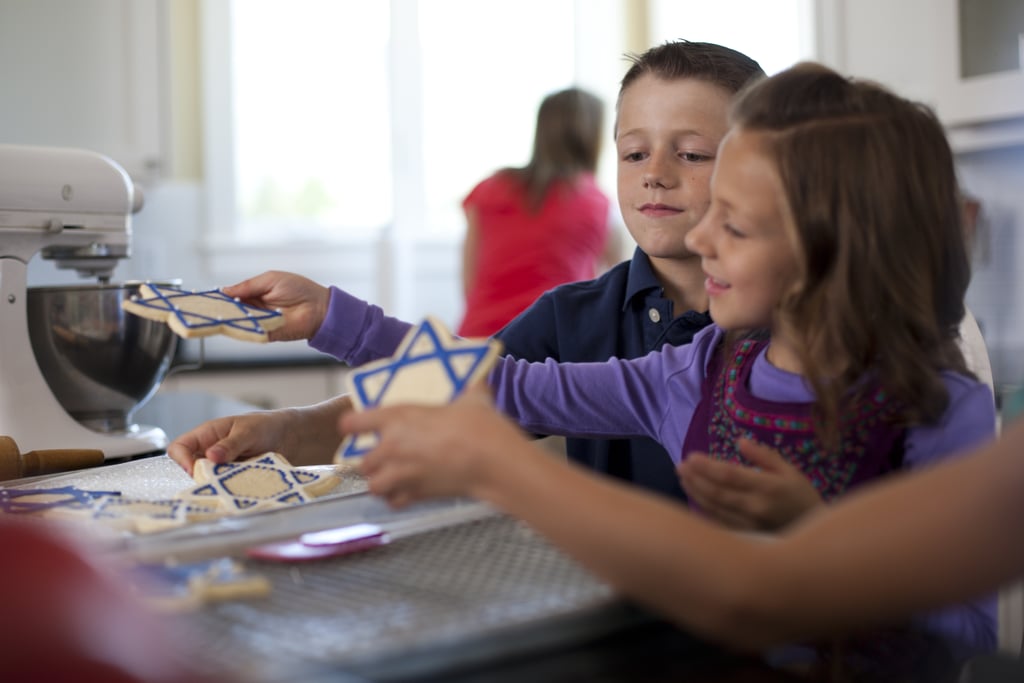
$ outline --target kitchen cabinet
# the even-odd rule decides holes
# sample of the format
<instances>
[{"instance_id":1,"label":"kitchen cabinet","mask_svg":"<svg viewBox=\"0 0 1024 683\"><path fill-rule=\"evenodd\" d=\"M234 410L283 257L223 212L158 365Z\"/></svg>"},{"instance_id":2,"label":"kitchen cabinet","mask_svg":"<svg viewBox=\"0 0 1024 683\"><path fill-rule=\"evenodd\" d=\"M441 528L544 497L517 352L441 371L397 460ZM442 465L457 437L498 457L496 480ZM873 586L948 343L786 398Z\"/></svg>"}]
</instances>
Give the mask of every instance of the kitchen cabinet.
<instances>
[{"instance_id":1,"label":"kitchen cabinet","mask_svg":"<svg viewBox=\"0 0 1024 683\"><path fill-rule=\"evenodd\" d=\"M951 145L958 154L1001 149L1024 144L1024 70L1021 55L1016 56L1017 69L1012 68L1012 58L984 43L979 55L979 39L961 35L961 5L969 0L906 0L896 3L885 0L817 0L819 15L819 51L826 62L844 72L855 76L877 80L900 94L932 106L946 127ZM986 5L992 13L1008 15L999 42L1005 45L1016 32L1024 34L1019 0L977 0L963 6L973 9ZM964 24L974 26L981 20L975 17Z\"/></svg>"},{"instance_id":2,"label":"kitchen cabinet","mask_svg":"<svg viewBox=\"0 0 1024 683\"><path fill-rule=\"evenodd\" d=\"M973 124L1024 117L1024 5L1018 0L941 0L935 8L938 32L947 48L935 53L940 75L937 103L939 114L948 125Z\"/></svg>"},{"instance_id":3,"label":"kitchen cabinet","mask_svg":"<svg viewBox=\"0 0 1024 683\"><path fill-rule=\"evenodd\" d=\"M5 143L79 147L106 154L122 164L134 179L144 183L154 181L166 165L164 140L167 58L167 0L4 0L0 5L0 125Z\"/></svg>"}]
</instances>

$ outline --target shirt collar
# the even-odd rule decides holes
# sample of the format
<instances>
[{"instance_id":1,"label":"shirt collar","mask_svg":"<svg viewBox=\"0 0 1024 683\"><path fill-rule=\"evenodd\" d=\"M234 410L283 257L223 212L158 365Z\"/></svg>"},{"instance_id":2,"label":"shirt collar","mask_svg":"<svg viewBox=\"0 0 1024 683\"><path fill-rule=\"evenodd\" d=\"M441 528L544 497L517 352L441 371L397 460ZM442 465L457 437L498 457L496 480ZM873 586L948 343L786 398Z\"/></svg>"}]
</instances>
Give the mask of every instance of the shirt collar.
<instances>
[{"instance_id":1,"label":"shirt collar","mask_svg":"<svg viewBox=\"0 0 1024 683\"><path fill-rule=\"evenodd\" d=\"M655 275L647 254L637 247L630 263L622 309L623 311L627 310L631 301L639 295L647 295L652 289L662 293L663 287Z\"/></svg>"}]
</instances>

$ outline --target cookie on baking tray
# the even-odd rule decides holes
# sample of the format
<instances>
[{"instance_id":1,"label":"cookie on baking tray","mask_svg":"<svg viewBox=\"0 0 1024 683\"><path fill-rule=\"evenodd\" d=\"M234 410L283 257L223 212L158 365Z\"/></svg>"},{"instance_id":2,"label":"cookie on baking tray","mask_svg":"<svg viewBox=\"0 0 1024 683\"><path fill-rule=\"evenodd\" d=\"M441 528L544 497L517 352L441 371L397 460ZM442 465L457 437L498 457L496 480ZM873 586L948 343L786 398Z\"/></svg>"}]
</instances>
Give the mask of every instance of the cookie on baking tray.
<instances>
[{"instance_id":1,"label":"cookie on baking tray","mask_svg":"<svg viewBox=\"0 0 1024 683\"><path fill-rule=\"evenodd\" d=\"M11 489L0 492L0 512L27 514L68 521L95 521L110 527L137 533L149 533L183 525L190 522L208 520L225 514L220 506L212 506L179 499L140 499L125 497L115 491L88 491L67 486L53 489Z\"/></svg>"},{"instance_id":2,"label":"cookie on baking tray","mask_svg":"<svg viewBox=\"0 0 1024 683\"><path fill-rule=\"evenodd\" d=\"M341 475L336 467L308 469L292 467L284 457L275 453L267 453L259 457L232 463L214 464L204 458L196 463L193 476L195 483L168 499L142 499L123 496L117 491L87 491L70 486L48 489L0 489L0 513L31 514L73 521L94 521L115 529L138 533L150 533L225 516L256 512L304 503L331 492L341 484Z\"/></svg>"},{"instance_id":3,"label":"cookie on baking tray","mask_svg":"<svg viewBox=\"0 0 1024 683\"><path fill-rule=\"evenodd\" d=\"M219 506L226 512L232 514L265 510L304 503L330 492L340 484L341 479L336 471L321 473L293 467L282 455L275 453L266 453L260 457L229 463L215 464L206 459L200 459L194 464L193 477L197 485L178 494L179 498L203 505Z\"/></svg>"},{"instance_id":4,"label":"cookie on baking tray","mask_svg":"<svg viewBox=\"0 0 1024 683\"><path fill-rule=\"evenodd\" d=\"M264 597L271 592L271 583L265 576L249 573L242 564L229 558L220 558L180 564L171 562L159 564L140 564L133 567L125 575L131 589L145 602L160 611L176 612L192 610L212 602L248 599Z\"/></svg>"},{"instance_id":5,"label":"cookie on baking tray","mask_svg":"<svg viewBox=\"0 0 1024 683\"><path fill-rule=\"evenodd\" d=\"M59 487L34 489L0 488L0 513L44 515L56 511L88 511L93 509L99 500L107 497L120 496L118 491L90 491L71 486Z\"/></svg>"},{"instance_id":6,"label":"cookie on baking tray","mask_svg":"<svg viewBox=\"0 0 1024 683\"><path fill-rule=\"evenodd\" d=\"M244 341L268 342L268 332L284 324L282 312L249 305L228 296L218 289L199 291L187 291L164 285L146 283L140 286L138 294L122 302L123 309L136 315L160 322L166 322L173 331L183 338L201 337L222 334Z\"/></svg>"},{"instance_id":7,"label":"cookie on baking tray","mask_svg":"<svg viewBox=\"0 0 1024 683\"><path fill-rule=\"evenodd\" d=\"M473 382L485 379L500 354L502 347L500 341L492 339L464 339L453 336L443 323L428 316L424 321L409 331L392 357L368 363L353 370L346 378L354 409L410 403L425 405L441 405L451 401ZM378 439L374 433L347 436L341 446L337 459L362 456L376 445Z\"/></svg>"}]
</instances>

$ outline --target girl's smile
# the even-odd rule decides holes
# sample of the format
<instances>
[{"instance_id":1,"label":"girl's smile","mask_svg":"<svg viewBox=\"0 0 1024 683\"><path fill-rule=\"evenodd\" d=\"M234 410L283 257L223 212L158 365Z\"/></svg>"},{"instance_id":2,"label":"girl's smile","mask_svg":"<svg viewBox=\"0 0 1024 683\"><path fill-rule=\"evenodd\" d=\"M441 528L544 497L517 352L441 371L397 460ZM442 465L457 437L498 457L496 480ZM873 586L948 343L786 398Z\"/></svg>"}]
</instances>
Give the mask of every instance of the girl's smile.
<instances>
[{"instance_id":1,"label":"girl's smile","mask_svg":"<svg viewBox=\"0 0 1024 683\"><path fill-rule=\"evenodd\" d=\"M705 288L710 298L711 297L715 297L725 292L729 289L729 285L710 276L707 276L705 283Z\"/></svg>"}]
</instances>

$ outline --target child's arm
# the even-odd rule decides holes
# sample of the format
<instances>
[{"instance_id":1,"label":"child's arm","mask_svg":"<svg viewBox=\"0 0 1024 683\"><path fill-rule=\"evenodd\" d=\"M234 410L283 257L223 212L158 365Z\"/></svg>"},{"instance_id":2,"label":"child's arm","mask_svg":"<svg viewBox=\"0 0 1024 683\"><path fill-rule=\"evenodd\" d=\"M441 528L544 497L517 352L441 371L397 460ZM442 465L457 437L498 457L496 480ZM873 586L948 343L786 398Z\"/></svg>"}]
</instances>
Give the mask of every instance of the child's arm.
<instances>
[{"instance_id":1,"label":"child's arm","mask_svg":"<svg viewBox=\"0 0 1024 683\"><path fill-rule=\"evenodd\" d=\"M910 469L927 466L971 449L995 436L995 407L991 390L984 384L950 373L943 373L949 393L949 404L944 415L935 424L911 428L907 435L903 467Z\"/></svg>"},{"instance_id":2,"label":"child's arm","mask_svg":"<svg viewBox=\"0 0 1024 683\"><path fill-rule=\"evenodd\" d=\"M986 385L952 374L944 376L949 391L950 401L945 414L936 424L913 428L907 432L903 469L917 469L930 467L944 460L958 458L995 436L995 409L991 391ZM977 651L988 651L995 648L997 639L997 596L993 593L921 616L920 621L928 628L955 642L963 643Z\"/></svg>"},{"instance_id":3,"label":"child's arm","mask_svg":"<svg viewBox=\"0 0 1024 683\"><path fill-rule=\"evenodd\" d=\"M322 464L331 462L341 440L336 427L339 418L346 411L351 409L351 399L344 395L311 406L256 412L210 420L173 440L167 448L167 455L190 474L195 460L205 457L220 464L273 451L283 455L294 465Z\"/></svg>"},{"instance_id":4,"label":"child's arm","mask_svg":"<svg viewBox=\"0 0 1024 683\"><path fill-rule=\"evenodd\" d=\"M613 358L603 363L557 363L551 360L536 364L507 357L500 360L488 378L498 408L532 433L575 437L608 438L646 436L657 439L678 462L690 419L700 399L708 355L715 350L722 330L709 328L700 333L690 345L665 348L638 359L628 360Z\"/></svg>"},{"instance_id":5,"label":"child's arm","mask_svg":"<svg viewBox=\"0 0 1024 683\"><path fill-rule=\"evenodd\" d=\"M466 219L466 231L462 245L462 269L461 276L463 299L466 301L475 283L479 256L480 231L477 210L470 206L464 206L464 212Z\"/></svg>"},{"instance_id":6,"label":"child's arm","mask_svg":"<svg viewBox=\"0 0 1024 683\"><path fill-rule=\"evenodd\" d=\"M331 287L327 312L319 328L309 340L310 347L329 354L353 367L393 355L402 340L412 327L410 323L385 315L381 308L351 295L335 287Z\"/></svg>"},{"instance_id":7,"label":"child's arm","mask_svg":"<svg viewBox=\"0 0 1024 683\"><path fill-rule=\"evenodd\" d=\"M1024 422L1007 432L1002 440L969 457L910 476L894 476L863 488L813 515L771 542L733 533L672 503L548 457L491 409L485 392L474 391L444 408L402 406L347 414L341 424L346 431L381 433L380 447L363 460L372 490L398 505L438 495L470 495L489 502L528 523L626 595L698 633L743 646L758 647L810 637L822 637L903 618L933 606L979 595L1024 571L1024 546L1018 542L1024 526L1024 456Z\"/></svg>"},{"instance_id":8,"label":"child's arm","mask_svg":"<svg viewBox=\"0 0 1024 683\"><path fill-rule=\"evenodd\" d=\"M392 355L410 328L411 324L384 315L382 309L334 287L328 288L297 274L280 271L269 271L222 289L226 294L260 306L281 310L285 321L284 325L269 332L270 341L282 341L308 339L310 346L352 365L358 365Z\"/></svg>"}]
</instances>

